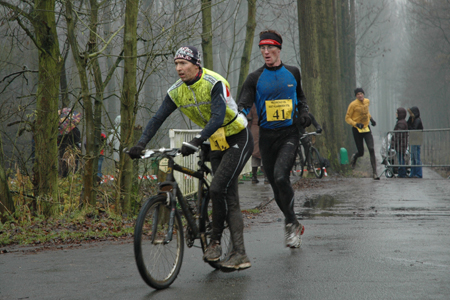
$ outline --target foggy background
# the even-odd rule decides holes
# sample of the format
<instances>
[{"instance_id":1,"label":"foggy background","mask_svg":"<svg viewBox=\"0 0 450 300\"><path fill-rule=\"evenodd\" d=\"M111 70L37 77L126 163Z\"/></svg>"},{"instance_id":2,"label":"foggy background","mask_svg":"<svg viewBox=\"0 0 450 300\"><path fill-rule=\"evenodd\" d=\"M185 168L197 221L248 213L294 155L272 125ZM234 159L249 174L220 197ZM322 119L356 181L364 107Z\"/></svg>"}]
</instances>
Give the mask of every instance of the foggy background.
<instances>
[{"instance_id":1,"label":"foggy background","mask_svg":"<svg viewBox=\"0 0 450 300\"><path fill-rule=\"evenodd\" d=\"M372 129L376 135L382 136L394 127L396 109L401 106L407 108L418 105L425 129L450 127L450 113L448 88L450 77L450 6L447 1L363 0L355 2L356 30L356 87L362 87L371 102L370 112L378 125ZM173 64L173 53L179 45L194 45L201 49L201 23L199 13L199 1L160 1L143 0L141 4L138 23L139 40L138 45L138 79L139 107L136 125L145 126L150 117L155 113L170 86L178 79ZM15 20L14 12L0 5L0 127L7 167L28 166L31 144L31 134L26 122L32 122L34 117L38 54L36 48ZM245 25L247 18L247 1L214 1L213 13L214 29L213 38L214 70L228 79L232 89L232 95L236 99L239 70L245 35ZM301 68L299 49L303 40L298 38L297 1L282 0L278 1L257 1L257 23L251 60L250 73L262 65L263 61L258 48L259 32L266 29L275 29L281 33L284 41L281 56L283 63ZM58 21L61 52L65 54L64 76L67 84L67 94L61 96L61 107L68 106L81 111L79 82L76 68L66 41L64 22L62 16ZM103 123L102 131L108 134L120 112L120 92L122 87L123 61L105 89ZM100 25L104 33L117 31L123 23L124 13L124 1L109 1L101 12ZM172 128L197 128L177 110L165 123L149 147L168 146L167 129ZM100 61L102 66L111 66L120 53L123 37L119 34L109 45ZM309 102L314 101L315 95L305 94ZM11 0L10 2L26 8L25 4ZM79 36L89 36L85 29ZM84 135L83 123L78 126ZM78 9L82 16L83 7ZM354 99L347 100L347 105ZM172 32L167 34L168 27ZM176 26L168 26L175 22Z\"/></svg>"}]
</instances>

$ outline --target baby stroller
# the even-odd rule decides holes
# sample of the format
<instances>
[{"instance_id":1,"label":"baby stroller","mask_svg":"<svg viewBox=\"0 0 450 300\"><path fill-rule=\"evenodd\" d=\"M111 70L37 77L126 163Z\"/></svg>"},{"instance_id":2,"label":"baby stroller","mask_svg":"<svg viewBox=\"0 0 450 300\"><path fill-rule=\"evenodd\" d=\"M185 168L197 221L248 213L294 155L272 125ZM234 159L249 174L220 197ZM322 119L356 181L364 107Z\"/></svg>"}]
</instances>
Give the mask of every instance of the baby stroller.
<instances>
[{"instance_id":1,"label":"baby stroller","mask_svg":"<svg viewBox=\"0 0 450 300\"><path fill-rule=\"evenodd\" d=\"M398 159L396 150L391 146L391 141L393 136L392 133L388 133L388 134L382 141L382 145L380 150L381 154L382 160L381 164L385 165L385 169L383 172L387 178L392 178L398 176L398 167L394 167L391 165L398 165ZM409 146L404 157L405 161L405 165L410 165L410 157ZM411 168L407 167L406 170L406 175L409 176L410 174Z\"/></svg>"}]
</instances>

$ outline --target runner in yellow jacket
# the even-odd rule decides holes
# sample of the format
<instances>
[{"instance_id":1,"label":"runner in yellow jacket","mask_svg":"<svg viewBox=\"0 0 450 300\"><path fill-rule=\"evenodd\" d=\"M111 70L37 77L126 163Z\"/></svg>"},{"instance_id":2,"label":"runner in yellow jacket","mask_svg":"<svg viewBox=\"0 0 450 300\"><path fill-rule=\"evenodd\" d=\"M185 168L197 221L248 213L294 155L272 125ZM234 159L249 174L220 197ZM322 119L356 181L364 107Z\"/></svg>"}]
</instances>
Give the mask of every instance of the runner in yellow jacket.
<instances>
[{"instance_id":1,"label":"runner in yellow jacket","mask_svg":"<svg viewBox=\"0 0 450 300\"><path fill-rule=\"evenodd\" d=\"M366 98L363 88L356 88L355 93L356 99L350 103L345 119L348 124L352 126L352 132L357 148L357 152L353 154L350 161L352 168L354 168L358 157L362 157L364 154L364 150L363 141L365 140L370 156L371 163L373 171L373 177L376 181L380 179L377 174L375 153L374 148L374 142L369 123L373 126L376 126L376 123L373 119L369 111L370 100Z\"/></svg>"}]
</instances>

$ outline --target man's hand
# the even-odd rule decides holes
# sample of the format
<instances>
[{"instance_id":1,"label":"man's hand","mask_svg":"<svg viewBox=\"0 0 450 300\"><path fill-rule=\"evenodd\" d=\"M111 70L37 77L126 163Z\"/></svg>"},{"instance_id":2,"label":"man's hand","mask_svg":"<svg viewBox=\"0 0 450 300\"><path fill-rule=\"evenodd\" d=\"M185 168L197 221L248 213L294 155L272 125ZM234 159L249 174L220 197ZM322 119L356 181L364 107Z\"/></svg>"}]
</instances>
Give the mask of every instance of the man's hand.
<instances>
[{"instance_id":1,"label":"man's hand","mask_svg":"<svg viewBox=\"0 0 450 300\"><path fill-rule=\"evenodd\" d=\"M371 125L375 127L376 125L376 121L375 120L371 118L370 121L371 121Z\"/></svg>"},{"instance_id":2,"label":"man's hand","mask_svg":"<svg viewBox=\"0 0 450 300\"><path fill-rule=\"evenodd\" d=\"M316 133L320 134L323 130L322 129L320 126L318 129L317 127Z\"/></svg>"},{"instance_id":3,"label":"man's hand","mask_svg":"<svg viewBox=\"0 0 450 300\"><path fill-rule=\"evenodd\" d=\"M299 122L302 127L305 128L311 125L311 119L308 112L306 111L302 111L299 117Z\"/></svg>"},{"instance_id":4,"label":"man's hand","mask_svg":"<svg viewBox=\"0 0 450 300\"><path fill-rule=\"evenodd\" d=\"M134 146L128 151L128 154L132 160L133 159L141 158L142 152L144 149L145 145L141 144L143 143L138 143L138 144Z\"/></svg>"},{"instance_id":5,"label":"man's hand","mask_svg":"<svg viewBox=\"0 0 450 300\"><path fill-rule=\"evenodd\" d=\"M189 146L183 145L181 149L181 154L184 156L188 156L196 152L197 151L190 147ZM202 138L196 137L190 141L189 144L193 145L196 148L198 148L203 142Z\"/></svg>"},{"instance_id":6,"label":"man's hand","mask_svg":"<svg viewBox=\"0 0 450 300\"><path fill-rule=\"evenodd\" d=\"M363 129L364 125L360 123L357 123L356 126L357 128L362 129Z\"/></svg>"}]
</instances>

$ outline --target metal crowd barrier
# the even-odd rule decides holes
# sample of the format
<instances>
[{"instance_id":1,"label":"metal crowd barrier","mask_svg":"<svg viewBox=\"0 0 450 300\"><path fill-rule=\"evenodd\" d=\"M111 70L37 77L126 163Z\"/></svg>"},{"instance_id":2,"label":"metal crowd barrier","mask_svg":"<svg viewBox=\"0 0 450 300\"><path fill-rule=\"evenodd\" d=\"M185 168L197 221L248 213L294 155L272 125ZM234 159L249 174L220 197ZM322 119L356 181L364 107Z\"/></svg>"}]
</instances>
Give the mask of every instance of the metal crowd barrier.
<instances>
[{"instance_id":1,"label":"metal crowd barrier","mask_svg":"<svg viewBox=\"0 0 450 300\"><path fill-rule=\"evenodd\" d=\"M170 148L181 148L183 142L188 142L194 138L202 130L191 130L173 129L169 129ZM184 195L194 194L197 190L198 180L186 175L179 172L174 172L174 176L180 188ZM194 170L198 169L197 160L197 155L192 155L185 157L180 155L175 158L175 162L181 165ZM251 172L251 159L249 159L241 173L242 174L246 174ZM212 180L212 176L208 174L208 180L211 181Z\"/></svg>"},{"instance_id":2,"label":"metal crowd barrier","mask_svg":"<svg viewBox=\"0 0 450 300\"><path fill-rule=\"evenodd\" d=\"M450 127L443 129L413 130L407 130L389 131L383 139L381 149L382 164L385 164L385 169L381 175L385 172L387 177L394 177L397 167L405 167L409 169L416 167L450 167ZM420 150L420 163L417 163L417 150ZM398 153L403 153L404 163L400 161Z\"/></svg>"}]
</instances>

